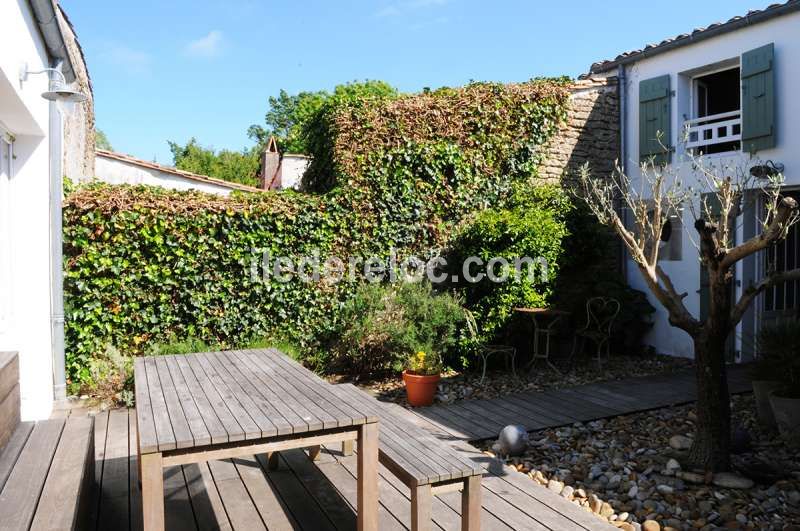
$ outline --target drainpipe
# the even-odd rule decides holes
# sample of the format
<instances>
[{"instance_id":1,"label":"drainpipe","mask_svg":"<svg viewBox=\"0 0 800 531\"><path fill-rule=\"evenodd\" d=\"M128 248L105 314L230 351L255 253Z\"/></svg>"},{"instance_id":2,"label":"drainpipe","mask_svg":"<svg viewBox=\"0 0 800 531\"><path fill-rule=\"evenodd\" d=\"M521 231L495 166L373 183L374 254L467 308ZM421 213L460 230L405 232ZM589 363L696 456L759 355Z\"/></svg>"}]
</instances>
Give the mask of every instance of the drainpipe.
<instances>
[{"instance_id":1,"label":"drainpipe","mask_svg":"<svg viewBox=\"0 0 800 531\"><path fill-rule=\"evenodd\" d=\"M63 123L61 113L57 102L51 101L49 105L49 133L50 173L49 177L50 249L50 271L51 277L50 308L51 343L53 371L54 400L57 402L66 399L66 389L64 331L63 277L62 220L63 172L62 168L63 154L62 148L63 136ZM60 70L62 65L59 60L54 67Z\"/></svg>"},{"instance_id":2,"label":"drainpipe","mask_svg":"<svg viewBox=\"0 0 800 531\"><path fill-rule=\"evenodd\" d=\"M627 108L626 79L625 65L619 65L618 70L618 91L620 111L619 113L620 121L619 129L620 133L620 147L619 162L622 172L627 176L627 149L626 130ZM620 246L621 258L621 267L623 276L626 282L628 278L628 270L627 257L624 246ZM620 204L621 215L623 223L627 226L627 212Z\"/></svg>"},{"instance_id":3,"label":"drainpipe","mask_svg":"<svg viewBox=\"0 0 800 531\"><path fill-rule=\"evenodd\" d=\"M50 272L51 276L50 309L51 341L54 395L54 400L58 401L66 399L64 331L63 278L62 227L62 214L63 174L62 163L63 123L58 104L54 102L49 102L49 142L50 164L49 186L50 214ZM57 3L53 0L28 0L51 60L51 66L62 72L67 83L73 82L76 77L59 23L57 11Z\"/></svg>"}]
</instances>

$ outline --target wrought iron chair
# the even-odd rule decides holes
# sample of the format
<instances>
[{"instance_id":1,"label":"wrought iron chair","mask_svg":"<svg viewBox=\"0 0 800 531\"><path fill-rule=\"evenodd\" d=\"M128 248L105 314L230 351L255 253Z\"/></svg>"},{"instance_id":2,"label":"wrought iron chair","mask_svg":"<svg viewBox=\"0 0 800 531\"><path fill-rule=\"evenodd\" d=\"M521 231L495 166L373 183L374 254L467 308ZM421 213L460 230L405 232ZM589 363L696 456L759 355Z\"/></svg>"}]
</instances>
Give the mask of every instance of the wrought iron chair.
<instances>
[{"instance_id":1,"label":"wrought iron chair","mask_svg":"<svg viewBox=\"0 0 800 531\"><path fill-rule=\"evenodd\" d=\"M575 332L571 357L574 361L576 350L582 352L587 339L593 342L596 347L596 357L598 365L602 367L602 358L604 349L606 356L610 358L610 342L612 326L621 309L619 301L610 297L594 297L587 300L586 307L586 324ZM580 348L577 347L580 340Z\"/></svg>"},{"instance_id":2,"label":"wrought iron chair","mask_svg":"<svg viewBox=\"0 0 800 531\"><path fill-rule=\"evenodd\" d=\"M503 354L506 358L506 365L510 361L512 373L516 378L516 369L515 365L516 351L515 347L503 345L493 345L487 344L479 339L479 331L478 326L473 314L469 310L465 310L465 314L467 329L471 339L478 346L478 352L482 359L483 363L480 384L484 383L488 362L488 358L495 354Z\"/></svg>"}]
</instances>

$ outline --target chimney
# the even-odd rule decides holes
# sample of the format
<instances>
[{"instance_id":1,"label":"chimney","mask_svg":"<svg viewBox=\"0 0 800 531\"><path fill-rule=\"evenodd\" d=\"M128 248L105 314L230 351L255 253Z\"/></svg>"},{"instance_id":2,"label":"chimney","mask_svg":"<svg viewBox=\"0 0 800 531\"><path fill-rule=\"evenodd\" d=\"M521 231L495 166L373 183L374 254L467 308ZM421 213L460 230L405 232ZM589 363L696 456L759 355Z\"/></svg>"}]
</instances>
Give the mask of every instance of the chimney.
<instances>
[{"instance_id":1,"label":"chimney","mask_svg":"<svg viewBox=\"0 0 800 531\"><path fill-rule=\"evenodd\" d=\"M275 189L280 188L280 181L279 177L280 165L280 155L274 135L270 136L262 156L261 173L259 187L264 190Z\"/></svg>"}]
</instances>

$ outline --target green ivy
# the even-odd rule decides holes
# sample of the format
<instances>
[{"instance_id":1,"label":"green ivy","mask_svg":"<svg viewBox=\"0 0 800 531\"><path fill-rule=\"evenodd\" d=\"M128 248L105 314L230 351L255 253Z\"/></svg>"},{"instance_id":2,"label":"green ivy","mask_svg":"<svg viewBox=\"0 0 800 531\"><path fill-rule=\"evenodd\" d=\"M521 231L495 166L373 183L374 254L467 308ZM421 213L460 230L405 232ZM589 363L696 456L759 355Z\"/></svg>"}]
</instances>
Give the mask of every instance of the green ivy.
<instances>
[{"instance_id":1,"label":"green ivy","mask_svg":"<svg viewBox=\"0 0 800 531\"><path fill-rule=\"evenodd\" d=\"M320 193L273 192L258 194L234 194L229 198L146 187L95 185L77 188L64 202L64 237L67 362L70 379L75 385L91 382L90 361L113 346L126 353L142 353L155 344L192 338L214 345L240 345L264 336L282 337L300 346L307 359L326 359L315 354L320 338L337 329L341 307L357 289L357 283L310 283L297 278L287 283L254 281L249 274L252 249L267 250L274 256L303 257L319 250L322 260L333 254L346 260L349 256L387 255L393 246L406 255L438 254L477 215L484 221L474 231L540 230L519 243L518 249L554 253L564 233L550 212L527 221L508 218L504 212L518 210L519 189L537 186L536 175L544 147L566 114L567 92L563 80L537 80L515 85L476 83L463 88L390 98L330 99L304 129L315 158L305 186ZM530 286L526 299L547 296L547 286ZM497 293L491 305L509 304L516 295Z\"/></svg>"}]
</instances>

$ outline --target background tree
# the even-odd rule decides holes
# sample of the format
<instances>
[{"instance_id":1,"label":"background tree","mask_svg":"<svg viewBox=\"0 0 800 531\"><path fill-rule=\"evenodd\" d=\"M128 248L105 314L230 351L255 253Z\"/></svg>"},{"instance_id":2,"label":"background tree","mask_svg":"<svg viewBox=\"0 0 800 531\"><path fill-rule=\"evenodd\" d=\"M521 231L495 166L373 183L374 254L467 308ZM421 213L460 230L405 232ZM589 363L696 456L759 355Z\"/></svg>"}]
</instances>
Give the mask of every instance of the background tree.
<instances>
[{"instance_id":1,"label":"background tree","mask_svg":"<svg viewBox=\"0 0 800 531\"><path fill-rule=\"evenodd\" d=\"M677 163L664 168L651 161L642 165L640 182L635 187L620 169L612 179L593 179L587 167L580 172L583 197L600 222L610 227L619 235L652 294L668 312L670 324L686 332L693 339L697 393L697 420L694 441L688 457L689 465L713 471L730 469L730 405L725 362L726 341L754 299L767 288L800 277L800 269L783 272L770 271L757 283L745 287L739 299L734 301L733 288L735 264L749 256L769 248L785 238L789 228L798 219L798 206L795 200L780 194L784 176L778 175L757 179L745 168L733 166L708 167L693 157L689 162L697 182L687 185L681 177L681 165ZM672 280L658 264L663 231L671 213L680 211L688 208L695 220L696 239L687 231L698 249L701 264L708 276L710 295L708 316L702 320L690 314L683 302L688 293L679 293ZM735 228L744 208L743 201L760 195L766 205L766 215L761 220L762 232L738 245L733 245ZM626 225L617 211L619 202L628 211L631 223Z\"/></svg>"},{"instance_id":2,"label":"background tree","mask_svg":"<svg viewBox=\"0 0 800 531\"><path fill-rule=\"evenodd\" d=\"M252 186L258 186L258 174L260 166L260 152L257 146L250 148L245 148L241 151L223 150L218 151L200 145L195 138L192 138L184 145L168 141L173 157L174 166L186 171Z\"/></svg>"},{"instance_id":3,"label":"background tree","mask_svg":"<svg viewBox=\"0 0 800 531\"><path fill-rule=\"evenodd\" d=\"M95 146L97 149L101 149L109 151L113 151L113 148L105 133L99 129L95 129Z\"/></svg>"},{"instance_id":4,"label":"background tree","mask_svg":"<svg viewBox=\"0 0 800 531\"><path fill-rule=\"evenodd\" d=\"M326 103L348 99L379 97L392 97L398 94L397 90L384 81L368 80L361 82L353 82L337 85L332 93L325 91L305 91L291 96L285 90L281 90L279 96L269 98L269 109L265 116L265 125L251 125L248 130L248 136L260 145L264 145L270 136L275 136L280 150L285 153L309 154L304 130Z\"/></svg>"}]
</instances>

